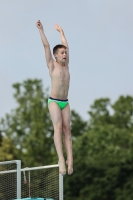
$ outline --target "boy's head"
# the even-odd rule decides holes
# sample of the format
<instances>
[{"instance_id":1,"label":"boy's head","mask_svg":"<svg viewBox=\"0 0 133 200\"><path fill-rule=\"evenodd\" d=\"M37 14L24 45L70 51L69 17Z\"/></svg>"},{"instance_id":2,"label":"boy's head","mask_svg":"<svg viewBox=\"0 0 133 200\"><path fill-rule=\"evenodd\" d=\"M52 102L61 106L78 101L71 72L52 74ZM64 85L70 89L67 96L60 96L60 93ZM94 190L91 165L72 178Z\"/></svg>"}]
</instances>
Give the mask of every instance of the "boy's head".
<instances>
[{"instance_id":1,"label":"boy's head","mask_svg":"<svg viewBox=\"0 0 133 200\"><path fill-rule=\"evenodd\" d=\"M59 60L60 62L64 61L62 62L66 61L67 49L67 47L61 44L56 45L53 49L53 54L56 60Z\"/></svg>"}]
</instances>

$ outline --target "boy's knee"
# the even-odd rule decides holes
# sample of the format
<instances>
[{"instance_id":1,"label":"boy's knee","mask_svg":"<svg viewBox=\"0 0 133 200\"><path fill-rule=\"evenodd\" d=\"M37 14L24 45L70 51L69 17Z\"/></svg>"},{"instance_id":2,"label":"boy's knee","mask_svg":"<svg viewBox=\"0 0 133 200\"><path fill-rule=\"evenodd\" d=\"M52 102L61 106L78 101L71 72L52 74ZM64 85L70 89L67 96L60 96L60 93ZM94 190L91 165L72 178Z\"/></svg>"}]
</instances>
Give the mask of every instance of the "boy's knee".
<instances>
[{"instance_id":1,"label":"boy's knee","mask_svg":"<svg viewBox=\"0 0 133 200\"><path fill-rule=\"evenodd\" d=\"M63 125L63 132L65 133L68 132L66 133L70 132L70 125Z\"/></svg>"},{"instance_id":2,"label":"boy's knee","mask_svg":"<svg viewBox=\"0 0 133 200\"><path fill-rule=\"evenodd\" d=\"M58 125L54 126L54 130L60 132L62 132L62 124L56 124Z\"/></svg>"}]
</instances>

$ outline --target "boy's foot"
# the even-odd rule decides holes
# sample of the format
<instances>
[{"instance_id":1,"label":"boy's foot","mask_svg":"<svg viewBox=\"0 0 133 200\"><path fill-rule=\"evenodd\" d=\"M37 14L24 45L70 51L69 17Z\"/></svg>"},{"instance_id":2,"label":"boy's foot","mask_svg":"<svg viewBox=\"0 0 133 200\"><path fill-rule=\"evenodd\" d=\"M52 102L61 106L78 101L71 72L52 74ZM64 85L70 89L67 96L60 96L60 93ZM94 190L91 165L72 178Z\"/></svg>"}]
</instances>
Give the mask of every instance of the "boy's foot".
<instances>
[{"instance_id":1,"label":"boy's foot","mask_svg":"<svg viewBox=\"0 0 133 200\"><path fill-rule=\"evenodd\" d=\"M71 161L67 160L66 163L68 166L68 175L71 175L73 172L73 161Z\"/></svg>"},{"instance_id":2,"label":"boy's foot","mask_svg":"<svg viewBox=\"0 0 133 200\"><path fill-rule=\"evenodd\" d=\"M59 167L59 172L63 175L67 174L66 173L66 170L65 161L61 160L63 161L58 161Z\"/></svg>"}]
</instances>

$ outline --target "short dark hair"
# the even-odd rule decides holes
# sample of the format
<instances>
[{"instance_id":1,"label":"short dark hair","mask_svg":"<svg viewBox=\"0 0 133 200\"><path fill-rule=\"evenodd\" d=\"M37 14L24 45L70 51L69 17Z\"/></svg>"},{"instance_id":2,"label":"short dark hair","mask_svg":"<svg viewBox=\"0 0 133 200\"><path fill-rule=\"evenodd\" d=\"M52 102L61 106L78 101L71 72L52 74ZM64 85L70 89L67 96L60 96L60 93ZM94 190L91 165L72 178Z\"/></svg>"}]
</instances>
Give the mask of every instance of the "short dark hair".
<instances>
[{"instance_id":1,"label":"short dark hair","mask_svg":"<svg viewBox=\"0 0 133 200\"><path fill-rule=\"evenodd\" d=\"M67 47L61 44L56 45L53 49L53 54L55 54L59 51L57 50L63 48L67 49Z\"/></svg>"}]
</instances>

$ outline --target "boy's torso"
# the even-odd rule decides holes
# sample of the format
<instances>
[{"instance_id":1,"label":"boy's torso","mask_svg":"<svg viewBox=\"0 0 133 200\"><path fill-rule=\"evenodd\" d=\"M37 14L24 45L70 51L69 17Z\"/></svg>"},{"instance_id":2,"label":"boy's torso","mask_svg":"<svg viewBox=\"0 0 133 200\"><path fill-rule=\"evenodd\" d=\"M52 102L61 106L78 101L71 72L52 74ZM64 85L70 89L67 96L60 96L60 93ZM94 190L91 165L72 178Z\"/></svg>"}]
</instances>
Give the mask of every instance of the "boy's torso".
<instances>
[{"instance_id":1,"label":"boy's torso","mask_svg":"<svg viewBox=\"0 0 133 200\"><path fill-rule=\"evenodd\" d=\"M54 98L60 99L64 100L62 99L67 99L68 95L69 85L70 80L70 76L69 69L67 65L63 66L59 65L58 63L54 61L53 65L53 69L54 70L50 71L51 81L51 92L50 96Z\"/></svg>"}]
</instances>

